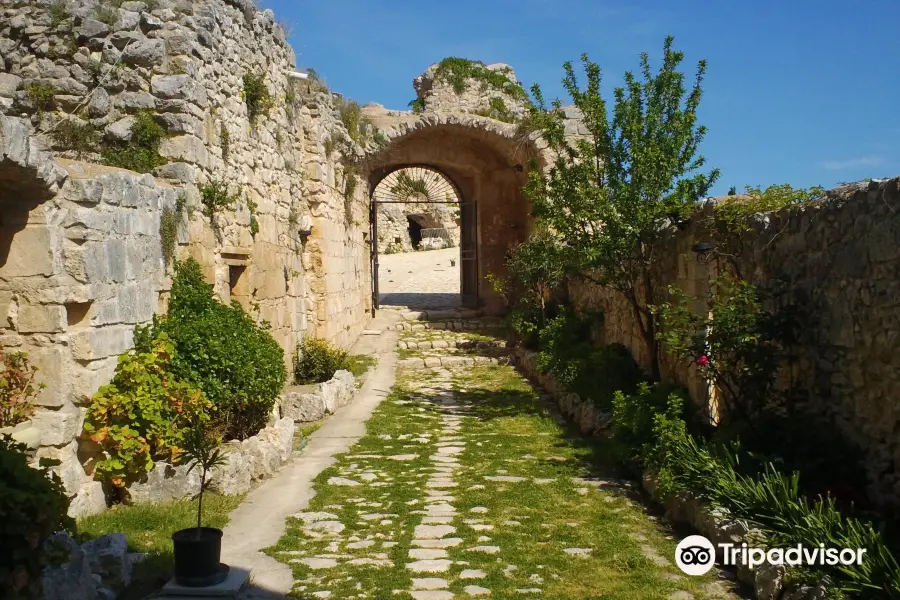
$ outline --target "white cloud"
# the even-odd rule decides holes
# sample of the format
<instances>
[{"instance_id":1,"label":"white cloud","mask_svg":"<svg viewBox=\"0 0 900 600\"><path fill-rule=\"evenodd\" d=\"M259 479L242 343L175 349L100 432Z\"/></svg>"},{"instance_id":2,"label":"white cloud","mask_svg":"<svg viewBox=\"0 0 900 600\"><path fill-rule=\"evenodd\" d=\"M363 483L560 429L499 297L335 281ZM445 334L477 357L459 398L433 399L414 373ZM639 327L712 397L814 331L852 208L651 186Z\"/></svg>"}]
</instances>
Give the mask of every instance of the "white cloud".
<instances>
[{"instance_id":1,"label":"white cloud","mask_svg":"<svg viewBox=\"0 0 900 600\"><path fill-rule=\"evenodd\" d=\"M821 165L824 169L831 170L844 170L865 167L872 167L881 165L885 163L884 157L875 155L869 155L856 158L843 160L831 160L822 162Z\"/></svg>"}]
</instances>

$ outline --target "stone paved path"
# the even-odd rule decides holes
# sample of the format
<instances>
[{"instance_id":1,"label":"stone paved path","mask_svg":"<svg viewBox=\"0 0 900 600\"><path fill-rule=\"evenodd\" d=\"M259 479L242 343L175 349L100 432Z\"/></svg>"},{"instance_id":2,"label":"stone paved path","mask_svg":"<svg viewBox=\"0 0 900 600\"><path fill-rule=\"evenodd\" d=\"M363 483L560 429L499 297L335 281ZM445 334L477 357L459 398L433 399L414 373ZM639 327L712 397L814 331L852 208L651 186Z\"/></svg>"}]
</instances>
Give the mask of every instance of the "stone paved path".
<instances>
[{"instance_id":1,"label":"stone paved path","mask_svg":"<svg viewBox=\"0 0 900 600\"><path fill-rule=\"evenodd\" d=\"M432 309L453 308L459 305L460 282L459 253L458 247L438 250L393 254L379 256L379 281L380 303L385 306L404 306L419 310ZM456 261L455 266L451 266L451 261Z\"/></svg>"},{"instance_id":2,"label":"stone paved path","mask_svg":"<svg viewBox=\"0 0 900 600\"><path fill-rule=\"evenodd\" d=\"M679 573L672 560L677 539L645 511L631 484L593 472L607 451L602 442L574 437L523 378L509 366L490 362L429 360L426 367L424 353L454 353L454 358L474 357L485 348L476 344L442 348L416 341L408 336L429 336L430 329L404 329L405 357L393 391L367 422L367 434L314 480L316 495L305 509L289 518L286 534L266 552L292 569L294 598L437 600L477 598L530 600L534 599L676 600L738 598L713 576L690 578ZM471 334L483 342L485 333Z\"/></svg>"},{"instance_id":3,"label":"stone paved path","mask_svg":"<svg viewBox=\"0 0 900 600\"><path fill-rule=\"evenodd\" d=\"M366 421L388 393L394 381L397 335L391 328L401 317L391 311L381 311L369 327L384 329L382 336L363 336L352 349L354 353L374 355L378 360L375 370L370 373L351 404L340 409L312 434L304 450L276 476L252 491L245 502L232 513L224 532L221 560L232 566L250 570L252 585L241 594L241 600L264 600L284 598L293 588L293 577L288 567L260 551L276 542L284 533L288 516L306 507L315 492L312 488L312 479L335 461L335 455L344 452L364 434Z\"/></svg>"}]
</instances>

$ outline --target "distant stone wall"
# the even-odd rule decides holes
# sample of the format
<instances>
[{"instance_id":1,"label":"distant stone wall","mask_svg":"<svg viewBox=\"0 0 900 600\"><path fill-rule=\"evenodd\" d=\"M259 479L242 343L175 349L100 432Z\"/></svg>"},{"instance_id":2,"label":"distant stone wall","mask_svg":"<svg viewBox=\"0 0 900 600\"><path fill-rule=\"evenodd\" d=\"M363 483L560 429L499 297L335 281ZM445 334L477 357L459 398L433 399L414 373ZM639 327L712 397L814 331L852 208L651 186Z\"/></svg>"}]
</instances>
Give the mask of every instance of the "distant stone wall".
<instances>
[{"instance_id":1,"label":"distant stone wall","mask_svg":"<svg viewBox=\"0 0 900 600\"><path fill-rule=\"evenodd\" d=\"M458 205L452 204L414 204L388 205L379 206L377 215L378 223L378 244L380 253L387 253L410 252L414 250L427 248L414 248L409 229L409 216L414 219L425 228L442 228L447 230L447 241L452 248L459 245L461 231L458 224L459 216L459 210Z\"/></svg>"},{"instance_id":2,"label":"distant stone wall","mask_svg":"<svg viewBox=\"0 0 900 600\"><path fill-rule=\"evenodd\" d=\"M366 188L362 183L348 196L344 163L363 152L349 137L334 108L332 94L318 83L293 79L295 57L270 11L259 12L249 0L157 0L151 4L124 1L119 8L92 0L67 1L68 16L56 23L44 2L0 0L0 300L2 345L29 352L45 385L28 438L38 455L61 459L58 470L79 514L95 510L103 492L88 479L93 468L78 442L89 397L111 377L119 354L131 348L133 327L165 309L173 271L164 265L160 221L164 207L173 210L181 197L186 207L177 228L176 257L196 257L222 300L238 300L259 322L266 321L284 350L287 368L296 345L304 335L315 335L348 347L366 326L371 303ZM159 152L170 161L147 176L100 165L99 143L79 155L63 146L52 132L62 118L93 126L106 141L128 135L136 111L148 109L168 133ZM251 125L243 95L244 74L262 75L273 100L270 110ZM242 194L235 207L204 215L201 187L217 181ZM42 107L34 105L34 85L53 92ZM326 153L326 140L340 140L336 150Z\"/></svg>"},{"instance_id":3,"label":"distant stone wall","mask_svg":"<svg viewBox=\"0 0 900 600\"><path fill-rule=\"evenodd\" d=\"M814 318L805 328L790 364L786 365L782 383L808 392L807 406L833 423L865 452L865 467L870 480L869 496L881 506L900 505L900 407L895 394L900 385L900 228L900 178L890 180L849 185L832 190L823 202L757 217L746 237L746 252L737 259L743 275L764 291L790 290L779 295L781 303L801 303ZM697 298L705 298L714 265L699 265L690 247L697 242L709 242L699 214L685 231L674 232L661 251L665 259L654 282L661 290L671 283ZM638 362L646 368L649 360L630 309L621 297L595 286L571 282L570 293L577 306L601 308L605 311L604 343L620 342L631 348ZM707 385L691 370L676 365L669 355L662 356L663 377L686 384L697 401L705 402ZM701 216L715 209L710 202L701 210ZM702 313L706 308L701 300L695 308Z\"/></svg>"},{"instance_id":4,"label":"distant stone wall","mask_svg":"<svg viewBox=\"0 0 900 600\"><path fill-rule=\"evenodd\" d=\"M515 97L476 79L470 79L464 91L457 92L451 84L436 75L437 65L433 65L413 81L418 100L423 103L425 110L429 112L450 112L478 114L490 110L492 98L502 100L503 104L513 117L519 118L527 114L526 105L522 98ZM517 82L514 70L507 64L493 64L485 66L489 70L504 74L513 83Z\"/></svg>"}]
</instances>

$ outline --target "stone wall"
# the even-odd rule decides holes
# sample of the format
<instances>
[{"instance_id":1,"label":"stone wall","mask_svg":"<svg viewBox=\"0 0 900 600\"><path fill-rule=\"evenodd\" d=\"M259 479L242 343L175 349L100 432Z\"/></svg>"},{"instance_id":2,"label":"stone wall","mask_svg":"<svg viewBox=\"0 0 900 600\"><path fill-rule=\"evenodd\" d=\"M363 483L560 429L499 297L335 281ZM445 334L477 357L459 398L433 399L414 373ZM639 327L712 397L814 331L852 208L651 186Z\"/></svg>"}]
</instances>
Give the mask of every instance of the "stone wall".
<instances>
[{"instance_id":1,"label":"stone wall","mask_svg":"<svg viewBox=\"0 0 900 600\"><path fill-rule=\"evenodd\" d=\"M458 246L460 241L459 212L458 205L450 204L411 204L380 205L377 211L379 252L387 254L402 252L410 252L415 250L434 249L431 241L414 248L410 233L410 219L415 220L422 228L442 228L447 230L448 236L444 247Z\"/></svg>"},{"instance_id":2,"label":"stone wall","mask_svg":"<svg viewBox=\"0 0 900 600\"><path fill-rule=\"evenodd\" d=\"M784 304L802 304L811 314L780 383L806 391L808 406L827 419L865 452L865 467L870 481L869 496L882 507L900 504L900 406L895 399L900 379L900 354L896 353L900 329L900 178L842 186L829 192L824 202L756 217L744 241L745 251L737 260L743 276ZM690 247L697 242L711 242L703 227L703 216L714 210L715 202L708 202L685 230L672 233L661 253L666 257L654 281L661 291L671 283L697 298L704 298L716 264L700 265ZM601 308L605 311L604 343L620 342L631 348L638 362L647 368L648 358L630 309L621 297L594 286L571 282L570 293L577 306ZM693 372L664 355L661 362L664 377L687 385L698 402L705 403L707 386ZM707 310L702 301L694 306L701 314Z\"/></svg>"},{"instance_id":3,"label":"stone wall","mask_svg":"<svg viewBox=\"0 0 900 600\"><path fill-rule=\"evenodd\" d=\"M131 348L133 327L165 308L172 270L164 264L160 224L163 209L186 204L178 226L176 256L197 258L223 300L235 299L260 321L267 321L284 350L286 363L303 335L316 335L347 347L365 327L371 300L365 184L346 195L347 161L362 153L339 120L331 93L318 83L294 79L294 56L270 11L260 12L245 0L158 0L150 4L126 1L117 8L90 0L67 2L68 13L57 23L44 2L0 0L0 206L3 221L0 295L3 345L28 352L47 387L41 392L33 424L38 433L38 455L62 459L58 468L79 512L96 505L97 484L90 483L77 455L85 405L99 386L109 381L119 354ZM101 142L127 136L137 110L148 109L168 133L159 151L169 161L148 176L99 165ZM100 135L97 144L78 154L62 145L52 131L65 118L93 127ZM251 125L243 96L244 74L262 75L273 100L270 110ZM224 182L240 201L210 218L203 211L201 188L212 182ZM43 107L34 105L36 84L53 91ZM326 140L339 140L337 151L326 153Z\"/></svg>"},{"instance_id":4,"label":"stone wall","mask_svg":"<svg viewBox=\"0 0 900 600\"><path fill-rule=\"evenodd\" d=\"M514 96L477 79L469 79L463 91L459 92L442 77L436 76L438 64L430 66L422 75L415 78L413 84L418 98L427 112L448 112L481 114L485 117L490 110L492 99L500 100L508 111L510 117L519 118L526 114L526 105L522 98ZM492 64L484 67L488 70L505 75L511 83L516 84L517 80L513 68L505 64Z\"/></svg>"}]
</instances>

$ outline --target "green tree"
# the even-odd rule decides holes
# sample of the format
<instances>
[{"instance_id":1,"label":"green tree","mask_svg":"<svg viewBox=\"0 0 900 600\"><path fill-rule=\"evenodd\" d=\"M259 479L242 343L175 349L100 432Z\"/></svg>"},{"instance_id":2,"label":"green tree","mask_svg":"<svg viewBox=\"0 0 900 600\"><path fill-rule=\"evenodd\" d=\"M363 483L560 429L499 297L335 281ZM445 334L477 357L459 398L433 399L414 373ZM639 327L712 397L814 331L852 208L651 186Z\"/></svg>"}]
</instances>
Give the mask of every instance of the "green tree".
<instances>
[{"instance_id":1,"label":"green tree","mask_svg":"<svg viewBox=\"0 0 900 600\"><path fill-rule=\"evenodd\" d=\"M622 294L630 304L651 358L651 376L659 377L657 321L650 307L657 303L657 291L652 286L651 272L659 257L658 241L673 220L686 217L720 175L718 169L702 172L706 161L697 151L707 129L697 124L697 112L702 94L701 85L706 68L705 60L699 63L693 86L687 91L684 74L677 70L685 55L673 49L673 37L665 39L662 65L656 73L652 72L647 53L641 55L639 78L630 72L625 74L625 86L614 89L612 112L601 92L601 69L585 55L581 56L587 84L581 88L571 62L566 63L563 83L576 108L582 112L588 134L575 141L566 138L561 102L557 100L548 108L538 85L531 88L535 99L529 122L541 132L556 158L547 173L533 168L524 192L533 203L535 215L560 237L567 249L567 270L572 274L609 287Z\"/></svg>"}]
</instances>

